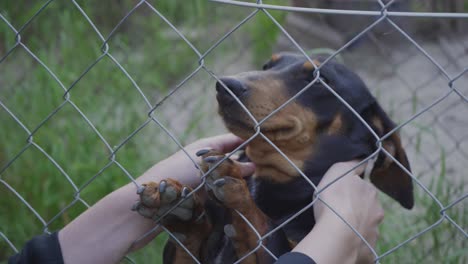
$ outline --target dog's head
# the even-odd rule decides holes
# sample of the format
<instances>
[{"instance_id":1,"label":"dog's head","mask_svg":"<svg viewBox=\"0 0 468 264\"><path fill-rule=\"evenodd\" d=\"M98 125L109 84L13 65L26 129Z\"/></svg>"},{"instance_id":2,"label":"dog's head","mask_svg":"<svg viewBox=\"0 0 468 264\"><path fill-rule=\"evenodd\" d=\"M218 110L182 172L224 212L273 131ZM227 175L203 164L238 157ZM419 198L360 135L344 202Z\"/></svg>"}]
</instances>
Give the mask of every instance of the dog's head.
<instances>
[{"instance_id":1,"label":"dog's head","mask_svg":"<svg viewBox=\"0 0 468 264\"><path fill-rule=\"evenodd\" d=\"M377 141L369 130L322 82L326 83L333 91L341 97L360 115L379 137L391 131L395 126L370 93L361 79L354 73L341 64L330 61L320 67L320 79L306 89L302 89L316 79L315 68L304 56L288 53L274 54L264 66L262 71L253 71L222 78L216 85L219 112L229 130L245 140L255 134L255 123L252 118L261 123L260 130L271 141L300 169L316 183L333 163L367 157L377 149ZM247 155L256 165L255 177L278 183L287 183L301 176L299 172L260 135L250 142L246 150ZM413 188L411 179L390 157L380 154L371 176L371 182L406 208L413 208ZM398 134L394 133L382 142L382 147L409 171L409 164ZM250 114L238 103L234 96L243 104ZM289 102L287 101L300 92L301 94ZM316 66L320 65L320 60L314 60Z\"/></svg>"}]
</instances>

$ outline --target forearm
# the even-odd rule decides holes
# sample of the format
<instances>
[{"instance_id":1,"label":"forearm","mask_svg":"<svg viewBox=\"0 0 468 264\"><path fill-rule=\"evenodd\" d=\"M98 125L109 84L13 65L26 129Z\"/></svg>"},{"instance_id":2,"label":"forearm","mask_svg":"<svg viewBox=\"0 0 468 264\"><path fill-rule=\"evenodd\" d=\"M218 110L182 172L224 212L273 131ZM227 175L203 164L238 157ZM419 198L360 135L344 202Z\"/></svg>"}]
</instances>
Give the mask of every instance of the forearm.
<instances>
[{"instance_id":1,"label":"forearm","mask_svg":"<svg viewBox=\"0 0 468 264\"><path fill-rule=\"evenodd\" d=\"M355 263L357 258L357 250L359 243L359 239L353 231L336 216L330 216L317 223L312 230L292 251L300 252L309 256L318 264L325 263Z\"/></svg>"},{"instance_id":2,"label":"forearm","mask_svg":"<svg viewBox=\"0 0 468 264\"><path fill-rule=\"evenodd\" d=\"M90 208L59 232L59 241L65 263L117 263L131 250L137 249L145 245L161 231L157 230L152 235L135 245L134 242L139 239L156 225L153 220L144 218L137 213L130 210L133 204L138 200L136 184L131 183L108 195ZM171 178L183 184L193 188L200 184L200 177L197 177L198 171L194 165L194 161L198 162L199 158L194 154L201 149L214 149L223 153L229 152L241 144L242 140L231 133L210 138L199 140L184 148L187 153L180 151L165 160L160 162L151 168L136 180L140 184L151 181L158 182L167 178ZM243 163L242 170L242 175L246 176L253 174L254 166L250 163ZM191 158L186 155L188 153Z\"/></svg>"},{"instance_id":3,"label":"forearm","mask_svg":"<svg viewBox=\"0 0 468 264\"><path fill-rule=\"evenodd\" d=\"M127 185L111 193L85 212L79 217L69 224L59 232L59 239L63 257L66 264L75 263L116 263L122 259L128 251L133 242L139 238L149 230L155 226L155 222L149 219L144 218L130 210L132 204L136 199L135 186Z\"/></svg>"},{"instance_id":4,"label":"forearm","mask_svg":"<svg viewBox=\"0 0 468 264\"><path fill-rule=\"evenodd\" d=\"M153 220L145 218L130 210L133 204L138 198L135 185L130 183L109 194L65 227L59 233L59 239L65 264L82 263L117 263L128 253L134 242L140 238L157 225ZM167 170L164 164L172 160L164 160L150 169L143 175L136 180L139 184L149 181L158 181L163 179L160 175L171 175ZM197 179L188 179L177 177L180 181L191 185L195 184ZM142 243L143 244L158 234L161 230L157 230L151 236L151 238Z\"/></svg>"}]
</instances>

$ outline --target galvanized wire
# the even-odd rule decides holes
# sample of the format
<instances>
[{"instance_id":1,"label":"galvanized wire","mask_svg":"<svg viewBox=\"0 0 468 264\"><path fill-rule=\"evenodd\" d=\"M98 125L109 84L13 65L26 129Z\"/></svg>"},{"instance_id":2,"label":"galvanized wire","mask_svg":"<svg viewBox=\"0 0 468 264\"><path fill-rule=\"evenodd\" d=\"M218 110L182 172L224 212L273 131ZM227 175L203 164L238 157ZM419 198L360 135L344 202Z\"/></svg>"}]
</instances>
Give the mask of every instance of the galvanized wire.
<instances>
[{"instance_id":1,"label":"galvanized wire","mask_svg":"<svg viewBox=\"0 0 468 264\"><path fill-rule=\"evenodd\" d=\"M423 115L431 113L439 103L446 101L449 96L457 95L465 106L468 101L462 90L463 85L458 82L468 71L467 67L455 74L449 74L445 65L436 59L414 38L392 20L397 17L418 18L437 18L468 19L468 13L406 12L387 11L396 1L392 0L385 3L380 0L375 1L382 7L379 11L330 9L264 4L259 0L254 3L230 0L211 0L211 2L224 5L248 8L251 12L237 23L203 52L183 34L181 30L158 10L158 6L142 0L135 4L115 26L106 38L78 2L72 0L73 5L92 28L101 45L101 54L91 62L79 76L67 87L47 64L42 60L22 42L22 35L30 23L50 6L51 0L41 6L18 30L0 12L0 19L15 36L14 44L0 59L0 65L18 49L24 50L58 85L63 91L63 101L38 124L27 124L0 100L0 106L14 122L18 124L27 135L23 148L17 153L8 153L13 158L0 165L0 183L15 196L18 202L26 206L34 217L41 221L44 233L49 233L49 228L56 220L78 202L89 208L88 203L79 194L109 168L114 165L118 168L138 187L135 177L116 158L120 150L147 126L155 125L161 129L170 141L176 144L178 149L182 151L202 174L202 182L187 195L187 199L203 187L207 176L236 151L242 148L255 138L260 137L270 144L305 180L315 192L312 202L297 212L277 227L265 234L259 233L247 217L237 212L258 238L257 246L244 256L240 256L236 263L240 262L257 251L263 249L275 259L280 256L275 256L264 244L264 240L279 230L320 200L332 211L358 236L374 255L377 264L387 256L443 223L447 222L454 226L464 238L468 238L465 223L457 223L447 210L466 201L468 194L461 195L448 204L444 204L415 174L410 172L382 146L382 142ZM397 164L437 206L441 216L437 221L414 234L385 252L377 252L359 232L320 197L321 192L345 176L349 171L319 190L291 159L262 132L261 125L305 92L315 83L320 83L344 105L369 131L375 139L376 150L356 166L366 163L371 164L379 153L383 153ZM325 82L321 79L320 69L329 62L384 21L386 22L414 47L419 55L424 57L441 72L446 81L447 87L439 97L401 122L393 129L383 136L378 136L359 114ZM221 80L215 69L210 68L205 61L220 44L230 40L231 36L259 14L264 14L291 43L294 48L307 60L311 62L315 69L315 79L261 120L256 120L247 108ZM206 173L202 172L197 162L184 147L180 139L155 115L155 111L200 72L205 72L215 81L220 82L224 89L232 96L254 125L253 136L213 166ZM146 7L166 24L190 49L196 57L198 66L188 74L161 99L153 105L128 70L112 53L110 41L120 27L137 9ZM74 88L100 61L108 58L129 81L132 87L142 98L147 108L147 119L113 148L87 115L72 101ZM70 105L102 142L109 154L108 163L81 185L76 184L56 159L34 140L34 135L54 116L61 111L66 105ZM269 10L334 15L373 16L373 21L325 59L322 64L316 65L305 50L279 22L270 14ZM45 220L30 203L5 180L2 175L10 167L30 148L36 149L55 167L74 190L72 201L66 205L49 220ZM155 221L159 224L140 238L135 243L144 239L159 229L163 230L192 257L195 263L201 263L170 230L161 224L161 220L184 201L180 201ZM466 137L455 139L455 147L449 150L448 154L459 153L468 157L460 145ZM0 230L0 237L14 252L18 252L17 246ZM430 170L438 163L427 157L422 152L421 156L431 165ZM450 130L443 128L444 133L453 138ZM393 62L396 68L403 62ZM412 86L400 78L406 87ZM456 106L450 106L442 112L448 111ZM424 84L420 87L416 87L416 91L424 88ZM439 122L436 115L432 123Z\"/></svg>"}]
</instances>

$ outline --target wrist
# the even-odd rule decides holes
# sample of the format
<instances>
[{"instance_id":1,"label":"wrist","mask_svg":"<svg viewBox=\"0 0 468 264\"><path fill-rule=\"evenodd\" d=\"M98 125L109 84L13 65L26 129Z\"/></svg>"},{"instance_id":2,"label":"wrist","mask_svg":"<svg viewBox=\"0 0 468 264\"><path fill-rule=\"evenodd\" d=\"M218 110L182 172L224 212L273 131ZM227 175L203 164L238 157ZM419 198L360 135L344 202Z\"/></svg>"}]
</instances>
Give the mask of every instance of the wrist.
<instances>
[{"instance_id":1,"label":"wrist","mask_svg":"<svg viewBox=\"0 0 468 264\"><path fill-rule=\"evenodd\" d=\"M115 263L121 260L131 247L134 241L142 237L143 235L154 227L156 223L150 219L147 219L130 210L132 204L137 199L136 190L133 184L129 184L109 194L98 202L69 224L62 229L59 233L59 239L62 252L65 263Z\"/></svg>"},{"instance_id":2,"label":"wrist","mask_svg":"<svg viewBox=\"0 0 468 264\"><path fill-rule=\"evenodd\" d=\"M358 255L359 241L359 237L354 233L350 227L343 222L340 218L330 211L331 212L321 216L312 230L293 250L306 254L310 257L317 263L355 263Z\"/></svg>"}]
</instances>

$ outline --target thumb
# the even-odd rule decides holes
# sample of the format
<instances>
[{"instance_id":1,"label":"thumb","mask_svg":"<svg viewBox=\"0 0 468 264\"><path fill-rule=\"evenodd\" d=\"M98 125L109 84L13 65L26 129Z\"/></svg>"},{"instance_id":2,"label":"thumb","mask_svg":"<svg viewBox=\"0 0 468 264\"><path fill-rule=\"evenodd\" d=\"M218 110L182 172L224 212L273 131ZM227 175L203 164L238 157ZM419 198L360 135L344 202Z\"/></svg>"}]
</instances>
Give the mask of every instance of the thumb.
<instances>
[{"instance_id":1,"label":"thumb","mask_svg":"<svg viewBox=\"0 0 468 264\"><path fill-rule=\"evenodd\" d=\"M237 162L237 163L239 166L242 177L246 177L250 176L254 173L255 169L255 164L251 162Z\"/></svg>"},{"instance_id":2,"label":"thumb","mask_svg":"<svg viewBox=\"0 0 468 264\"><path fill-rule=\"evenodd\" d=\"M337 179L341 177L345 174L349 174L349 173L353 174L358 175L364 172L365 167L366 163L361 165L356 168L356 167L359 163L359 161L355 160L351 160L353 161L340 162L333 164L327 171L322 179L319 184L322 187Z\"/></svg>"}]
</instances>

